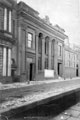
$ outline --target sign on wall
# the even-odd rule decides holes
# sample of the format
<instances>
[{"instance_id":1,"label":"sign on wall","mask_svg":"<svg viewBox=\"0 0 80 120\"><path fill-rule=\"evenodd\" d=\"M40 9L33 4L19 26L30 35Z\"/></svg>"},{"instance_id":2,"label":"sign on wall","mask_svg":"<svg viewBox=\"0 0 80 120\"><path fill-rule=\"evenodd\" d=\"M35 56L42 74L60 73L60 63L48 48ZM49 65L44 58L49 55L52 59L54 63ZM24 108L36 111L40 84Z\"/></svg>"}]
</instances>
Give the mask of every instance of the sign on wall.
<instances>
[{"instance_id":1,"label":"sign on wall","mask_svg":"<svg viewBox=\"0 0 80 120\"><path fill-rule=\"evenodd\" d=\"M49 78L54 77L54 70L50 70L46 69L44 71L44 77Z\"/></svg>"}]
</instances>

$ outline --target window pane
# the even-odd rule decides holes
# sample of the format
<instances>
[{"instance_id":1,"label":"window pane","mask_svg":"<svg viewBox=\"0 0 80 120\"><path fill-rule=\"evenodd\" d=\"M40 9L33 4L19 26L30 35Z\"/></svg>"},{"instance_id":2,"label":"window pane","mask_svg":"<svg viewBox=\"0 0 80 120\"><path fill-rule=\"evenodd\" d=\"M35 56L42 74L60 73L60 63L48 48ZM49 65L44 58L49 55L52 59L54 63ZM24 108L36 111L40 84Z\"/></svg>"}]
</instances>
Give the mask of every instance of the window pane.
<instances>
[{"instance_id":1,"label":"window pane","mask_svg":"<svg viewBox=\"0 0 80 120\"><path fill-rule=\"evenodd\" d=\"M9 32L11 32L11 11L9 11Z\"/></svg>"},{"instance_id":2,"label":"window pane","mask_svg":"<svg viewBox=\"0 0 80 120\"><path fill-rule=\"evenodd\" d=\"M38 51L40 55L42 52L42 40L40 38L38 41Z\"/></svg>"},{"instance_id":3,"label":"window pane","mask_svg":"<svg viewBox=\"0 0 80 120\"><path fill-rule=\"evenodd\" d=\"M41 65L42 61L41 63L41 57L38 57L38 70L41 70L42 63Z\"/></svg>"},{"instance_id":4,"label":"window pane","mask_svg":"<svg viewBox=\"0 0 80 120\"><path fill-rule=\"evenodd\" d=\"M15 38L15 20L13 20L13 35Z\"/></svg>"},{"instance_id":5,"label":"window pane","mask_svg":"<svg viewBox=\"0 0 80 120\"><path fill-rule=\"evenodd\" d=\"M59 44L58 49L58 56L62 56L62 48Z\"/></svg>"},{"instance_id":6,"label":"window pane","mask_svg":"<svg viewBox=\"0 0 80 120\"><path fill-rule=\"evenodd\" d=\"M3 63L3 50L1 46L0 49L0 75L2 75L2 71Z\"/></svg>"},{"instance_id":7,"label":"window pane","mask_svg":"<svg viewBox=\"0 0 80 120\"><path fill-rule=\"evenodd\" d=\"M31 40L32 42L32 34L30 33L28 33L28 40Z\"/></svg>"},{"instance_id":8,"label":"window pane","mask_svg":"<svg viewBox=\"0 0 80 120\"><path fill-rule=\"evenodd\" d=\"M31 48L31 41L28 41L28 47Z\"/></svg>"},{"instance_id":9,"label":"window pane","mask_svg":"<svg viewBox=\"0 0 80 120\"><path fill-rule=\"evenodd\" d=\"M48 58L45 58L45 69L48 69Z\"/></svg>"},{"instance_id":10,"label":"window pane","mask_svg":"<svg viewBox=\"0 0 80 120\"><path fill-rule=\"evenodd\" d=\"M3 76L6 76L6 52L7 54L6 48L3 48Z\"/></svg>"},{"instance_id":11,"label":"window pane","mask_svg":"<svg viewBox=\"0 0 80 120\"><path fill-rule=\"evenodd\" d=\"M4 12L4 30L7 30L7 9L5 7Z\"/></svg>"},{"instance_id":12,"label":"window pane","mask_svg":"<svg viewBox=\"0 0 80 120\"><path fill-rule=\"evenodd\" d=\"M8 76L11 76L11 49L8 49Z\"/></svg>"}]
</instances>

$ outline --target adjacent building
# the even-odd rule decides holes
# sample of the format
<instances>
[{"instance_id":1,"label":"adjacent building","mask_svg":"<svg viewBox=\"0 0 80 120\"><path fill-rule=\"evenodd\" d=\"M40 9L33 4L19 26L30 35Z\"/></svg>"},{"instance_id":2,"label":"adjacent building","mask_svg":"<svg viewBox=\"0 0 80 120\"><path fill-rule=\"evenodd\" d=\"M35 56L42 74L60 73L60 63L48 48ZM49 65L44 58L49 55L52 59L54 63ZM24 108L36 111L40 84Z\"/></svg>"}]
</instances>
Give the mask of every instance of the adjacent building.
<instances>
[{"instance_id":1,"label":"adjacent building","mask_svg":"<svg viewBox=\"0 0 80 120\"><path fill-rule=\"evenodd\" d=\"M14 0L0 0L0 81L4 82L7 77L7 80L9 80L9 77L11 80L10 76L11 78L11 58L13 46L15 45L16 37L15 35L14 37L15 30L16 30L15 26L16 16L15 14L17 2Z\"/></svg>"},{"instance_id":2,"label":"adjacent building","mask_svg":"<svg viewBox=\"0 0 80 120\"><path fill-rule=\"evenodd\" d=\"M78 49L76 51L75 47L70 47L70 44L66 45L64 47L64 56L65 60L64 65L65 69L64 74L64 78L68 78L79 77L80 75L80 50ZM76 47L78 48L78 46Z\"/></svg>"}]
</instances>

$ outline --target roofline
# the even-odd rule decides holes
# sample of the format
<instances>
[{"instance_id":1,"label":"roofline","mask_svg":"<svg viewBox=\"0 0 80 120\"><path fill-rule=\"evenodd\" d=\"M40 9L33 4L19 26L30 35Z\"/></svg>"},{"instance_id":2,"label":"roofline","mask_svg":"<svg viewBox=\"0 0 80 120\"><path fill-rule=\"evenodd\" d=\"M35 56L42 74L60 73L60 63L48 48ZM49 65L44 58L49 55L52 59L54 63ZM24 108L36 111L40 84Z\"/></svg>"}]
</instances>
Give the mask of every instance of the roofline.
<instances>
[{"instance_id":1,"label":"roofline","mask_svg":"<svg viewBox=\"0 0 80 120\"><path fill-rule=\"evenodd\" d=\"M39 12L35 10L24 2L22 1L21 0L18 4L18 5L21 4L24 6L29 8L37 14L39 14Z\"/></svg>"}]
</instances>

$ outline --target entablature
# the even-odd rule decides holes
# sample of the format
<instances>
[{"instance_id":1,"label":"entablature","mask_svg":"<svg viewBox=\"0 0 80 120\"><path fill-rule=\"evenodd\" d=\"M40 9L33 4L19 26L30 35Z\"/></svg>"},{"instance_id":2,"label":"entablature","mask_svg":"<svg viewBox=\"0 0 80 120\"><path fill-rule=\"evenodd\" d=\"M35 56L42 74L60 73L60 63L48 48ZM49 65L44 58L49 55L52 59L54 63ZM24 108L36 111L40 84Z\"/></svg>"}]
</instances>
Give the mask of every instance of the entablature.
<instances>
[{"instance_id":1,"label":"entablature","mask_svg":"<svg viewBox=\"0 0 80 120\"><path fill-rule=\"evenodd\" d=\"M54 28L53 28L50 26L46 24L39 19L32 16L28 13L25 13L24 11L20 11L22 12L18 15L20 16L21 15L25 20L26 22L26 20L31 22L31 25L33 23L39 27L55 35L56 36L57 36L62 39L63 39L63 40L67 38L67 36L63 33L62 33L58 30L57 30Z\"/></svg>"}]
</instances>

